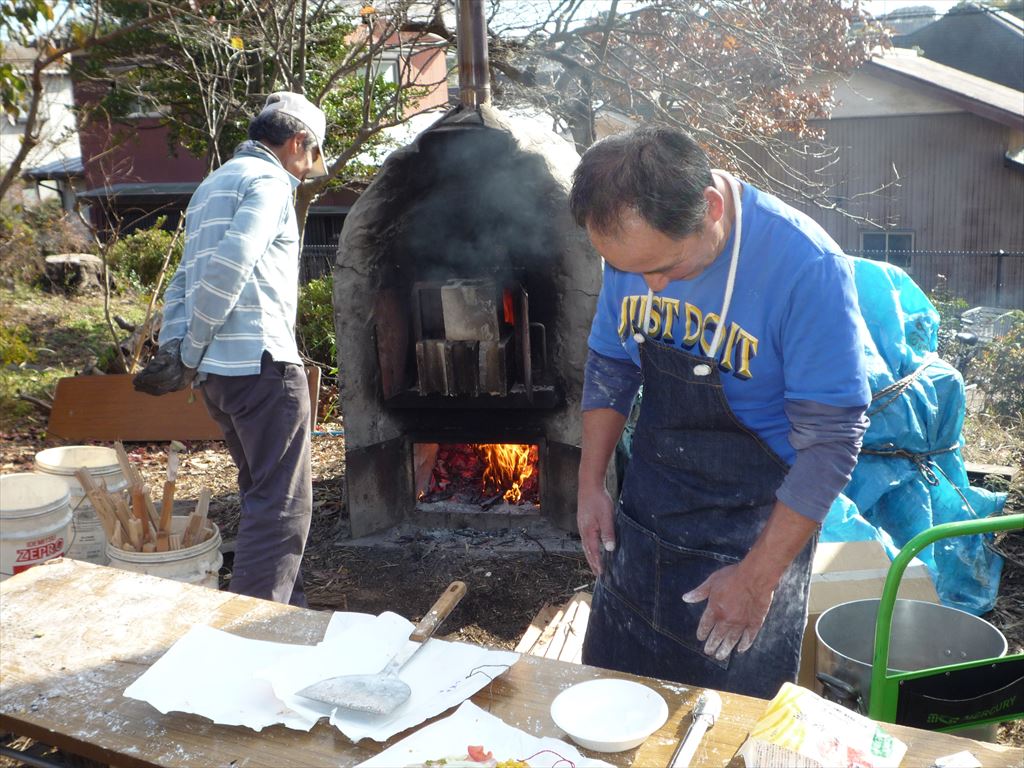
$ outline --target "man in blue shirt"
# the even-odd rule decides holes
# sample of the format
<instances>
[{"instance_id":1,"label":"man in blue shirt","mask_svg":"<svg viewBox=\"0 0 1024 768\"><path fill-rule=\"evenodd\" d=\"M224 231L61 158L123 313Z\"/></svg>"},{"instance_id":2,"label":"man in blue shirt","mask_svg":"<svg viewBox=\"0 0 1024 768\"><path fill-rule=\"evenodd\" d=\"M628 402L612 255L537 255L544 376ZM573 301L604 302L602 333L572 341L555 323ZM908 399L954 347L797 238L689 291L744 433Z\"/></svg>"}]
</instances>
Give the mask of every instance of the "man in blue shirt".
<instances>
[{"instance_id":1,"label":"man in blue shirt","mask_svg":"<svg viewBox=\"0 0 1024 768\"><path fill-rule=\"evenodd\" d=\"M598 577L584 649L584 663L771 698L783 681L796 680L812 558L819 525L853 469L863 433L869 393L862 356L862 333L851 264L819 225L777 199L721 171L712 171L705 153L687 134L668 128L643 128L594 144L578 165L569 204L605 262L604 280L592 329L584 389L583 440L579 479L578 524L588 562ZM617 510L605 487L606 470L642 379L644 394Z\"/></svg>"},{"instance_id":2,"label":"man in blue shirt","mask_svg":"<svg viewBox=\"0 0 1024 768\"><path fill-rule=\"evenodd\" d=\"M233 592L305 606L300 566L311 519L310 402L303 364L295 342L300 239L294 209L293 191L306 176L326 174L322 149L327 121L323 112L299 93L271 93L262 112L249 124L249 140L238 147L233 158L199 184L186 213L185 245L182 260L165 293L159 360L138 378L135 387L157 394L181 388L194 379L202 391L209 412L221 428L238 470L241 512L229 589Z\"/></svg>"}]
</instances>

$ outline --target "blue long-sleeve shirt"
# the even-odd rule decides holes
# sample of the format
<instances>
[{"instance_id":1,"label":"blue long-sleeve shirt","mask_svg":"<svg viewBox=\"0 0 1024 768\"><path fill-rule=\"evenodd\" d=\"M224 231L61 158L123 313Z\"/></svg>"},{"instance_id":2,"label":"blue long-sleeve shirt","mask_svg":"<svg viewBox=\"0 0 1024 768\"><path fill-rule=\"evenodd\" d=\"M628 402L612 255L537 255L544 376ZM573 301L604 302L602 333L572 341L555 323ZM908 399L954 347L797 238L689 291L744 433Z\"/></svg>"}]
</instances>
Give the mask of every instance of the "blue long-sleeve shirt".
<instances>
[{"instance_id":1,"label":"blue long-sleeve shirt","mask_svg":"<svg viewBox=\"0 0 1024 768\"><path fill-rule=\"evenodd\" d=\"M231 160L205 179L193 195L186 214L185 242L182 260L165 293L160 342L181 338L181 360L186 366L198 369L198 381L210 373L231 376L259 374L263 351L269 352L275 361L302 364L295 340L299 269L299 238L292 196L298 180L286 171L275 155L257 141L244 142Z\"/></svg>"}]
</instances>

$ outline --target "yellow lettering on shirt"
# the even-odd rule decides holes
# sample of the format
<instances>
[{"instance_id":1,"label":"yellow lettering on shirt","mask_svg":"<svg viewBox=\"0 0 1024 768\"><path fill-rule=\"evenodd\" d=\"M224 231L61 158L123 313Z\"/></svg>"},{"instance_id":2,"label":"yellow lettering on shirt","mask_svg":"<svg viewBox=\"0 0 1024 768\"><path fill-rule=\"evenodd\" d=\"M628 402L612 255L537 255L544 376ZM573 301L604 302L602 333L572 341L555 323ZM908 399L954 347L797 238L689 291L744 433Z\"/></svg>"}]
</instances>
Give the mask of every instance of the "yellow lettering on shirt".
<instances>
[{"instance_id":1,"label":"yellow lettering on shirt","mask_svg":"<svg viewBox=\"0 0 1024 768\"><path fill-rule=\"evenodd\" d=\"M669 297L654 297L650 320L646 332L649 337L669 343L675 342L676 321L682 316L682 337L679 342L680 346L688 351L698 347L703 355L709 356L714 335L720 321L719 314L712 312L705 313L697 306ZM736 322L731 322L724 343L720 344L716 354L720 370L745 380L752 378L751 363L758 350L759 340ZM646 307L646 294L622 297L618 332L620 339L627 340L643 323Z\"/></svg>"},{"instance_id":2,"label":"yellow lettering on shirt","mask_svg":"<svg viewBox=\"0 0 1024 768\"><path fill-rule=\"evenodd\" d=\"M740 338L739 365L735 375L744 379L751 379L750 363L751 359L756 355L758 347L758 339L742 329L739 333Z\"/></svg>"},{"instance_id":3,"label":"yellow lettering on shirt","mask_svg":"<svg viewBox=\"0 0 1024 768\"><path fill-rule=\"evenodd\" d=\"M650 320L646 329L644 329L646 335L652 338L659 338L661 334L662 321L661 323L660 299L656 298L651 304ZM647 306L647 297L645 296L641 303L641 313L640 322L643 323L643 319L646 314Z\"/></svg>"},{"instance_id":4,"label":"yellow lettering on shirt","mask_svg":"<svg viewBox=\"0 0 1024 768\"><path fill-rule=\"evenodd\" d=\"M705 356L710 356L711 352L711 343L713 339L714 333L718 326L720 318L717 313L707 313L704 317L700 339L700 346L701 350Z\"/></svg>"},{"instance_id":5,"label":"yellow lettering on shirt","mask_svg":"<svg viewBox=\"0 0 1024 768\"><path fill-rule=\"evenodd\" d=\"M742 329L736 322L731 322L727 340L724 347L724 351L721 357L720 368L724 371L730 371L733 369L732 358L736 341Z\"/></svg>"},{"instance_id":6,"label":"yellow lettering on shirt","mask_svg":"<svg viewBox=\"0 0 1024 768\"><path fill-rule=\"evenodd\" d=\"M664 319L664 332L661 338L665 341L669 342L674 341L672 331L675 319L679 316L680 301L678 299L664 298L659 298Z\"/></svg>"},{"instance_id":7,"label":"yellow lettering on shirt","mask_svg":"<svg viewBox=\"0 0 1024 768\"><path fill-rule=\"evenodd\" d=\"M619 338L625 339L632 335L635 325L634 320L639 302L642 297L637 295L631 296L624 296L622 300L620 312L620 321L618 331ZM636 325L640 322L636 320Z\"/></svg>"},{"instance_id":8,"label":"yellow lettering on shirt","mask_svg":"<svg viewBox=\"0 0 1024 768\"><path fill-rule=\"evenodd\" d=\"M681 343L684 348L692 348L699 338L701 329L702 319L702 315L700 309L689 303L684 304L684 335Z\"/></svg>"}]
</instances>

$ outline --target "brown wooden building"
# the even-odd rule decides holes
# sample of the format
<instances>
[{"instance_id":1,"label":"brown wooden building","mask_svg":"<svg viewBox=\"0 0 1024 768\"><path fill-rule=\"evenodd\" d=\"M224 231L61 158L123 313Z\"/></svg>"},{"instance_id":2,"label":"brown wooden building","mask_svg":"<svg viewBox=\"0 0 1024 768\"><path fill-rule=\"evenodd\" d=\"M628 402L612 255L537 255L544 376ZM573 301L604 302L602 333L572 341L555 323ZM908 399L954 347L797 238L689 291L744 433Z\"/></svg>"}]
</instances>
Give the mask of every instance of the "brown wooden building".
<instances>
[{"instance_id":1,"label":"brown wooden building","mask_svg":"<svg viewBox=\"0 0 1024 768\"><path fill-rule=\"evenodd\" d=\"M840 160L828 170L835 203L881 227L818 207L806 206L805 211L823 225L848 253L887 260L906 268L924 290L931 290L945 277L949 290L970 304L1024 309L1024 93L956 70L904 50L892 50L866 63L836 88L837 105L830 120L822 121L827 143L840 149Z\"/></svg>"}]
</instances>

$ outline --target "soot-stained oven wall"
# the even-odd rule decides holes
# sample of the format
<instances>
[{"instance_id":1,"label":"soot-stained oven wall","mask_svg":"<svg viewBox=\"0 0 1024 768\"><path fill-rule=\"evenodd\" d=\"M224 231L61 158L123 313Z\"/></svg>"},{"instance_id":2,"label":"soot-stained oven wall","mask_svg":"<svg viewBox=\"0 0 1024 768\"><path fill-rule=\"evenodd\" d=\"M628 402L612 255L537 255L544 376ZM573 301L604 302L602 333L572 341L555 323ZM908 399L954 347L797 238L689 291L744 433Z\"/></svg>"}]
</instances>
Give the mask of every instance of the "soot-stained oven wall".
<instances>
[{"instance_id":1,"label":"soot-stained oven wall","mask_svg":"<svg viewBox=\"0 0 1024 768\"><path fill-rule=\"evenodd\" d=\"M600 261L569 214L567 202L571 173L579 159L573 147L558 136L532 127L525 129L489 106L455 108L413 143L393 153L349 213L342 231L334 274L334 300L342 410L345 422L348 506L354 536L392 526L409 516L415 507L412 447L416 442L529 442L543 445L541 511L559 525L571 529L575 515L576 473L581 435L580 403L587 337L600 285ZM454 279L483 279L521 284L528 295L529 321L543 326L544 353L535 349L537 398L525 398L520 385L506 397L422 395L417 393L416 331L412 313L417 286Z\"/></svg>"}]
</instances>

